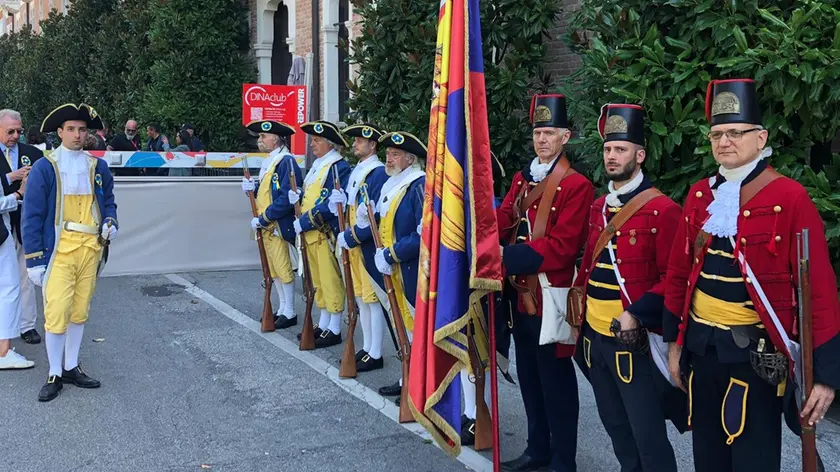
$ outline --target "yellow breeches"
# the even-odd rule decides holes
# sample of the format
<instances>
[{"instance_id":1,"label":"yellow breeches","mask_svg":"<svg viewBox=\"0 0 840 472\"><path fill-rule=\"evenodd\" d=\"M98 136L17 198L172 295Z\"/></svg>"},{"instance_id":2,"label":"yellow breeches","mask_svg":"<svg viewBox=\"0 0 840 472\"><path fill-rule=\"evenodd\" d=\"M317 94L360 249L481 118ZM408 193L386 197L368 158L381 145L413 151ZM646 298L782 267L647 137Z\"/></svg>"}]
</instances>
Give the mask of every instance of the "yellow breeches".
<instances>
[{"instance_id":1,"label":"yellow breeches","mask_svg":"<svg viewBox=\"0 0 840 472\"><path fill-rule=\"evenodd\" d=\"M344 310L345 300L345 294L343 282L339 272L338 262L325 235L317 231L310 231L301 235L306 246L312 279L315 290L315 303L321 309L325 309L331 313L340 313Z\"/></svg>"},{"instance_id":2,"label":"yellow breeches","mask_svg":"<svg viewBox=\"0 0 840 472\"><path fill-rule=\"evenodd\" d=\"M285 284L293 282L294 276L291 262L290 249L290 244L281 237L275 235L269 231L263 231L262 236L270 269L271 277L274 279L279 278L281 282Z\"/></svg>"},{"instance_id":3,"label":"yellow breeches","mask_svg":"<svg viewBox=\"0 0 840 472\"><path fill-rule=\"evenodd\" d=\"M102 253L102 249L93 249L84 245L71 252L56 252L52 264L46 277L43 290L45 305L44 311L45 317L45 331L59 335L65 333L69 323L82 324L87 321L91 301L95 290L98 268Z\"/></svg>"},{"instance_id":4,"label":"yellow breeches","mask_svg":"<svg viewBox=\"0 0 840 472\"><path fill-rule=\"evenodd\" d=\"M349 251L350 260L354 292L357 297L361 297L364 303L376 303L378 300L371 280L364 265L363 255L360 247L356 247Z\"/></svg>"}]
</instances>

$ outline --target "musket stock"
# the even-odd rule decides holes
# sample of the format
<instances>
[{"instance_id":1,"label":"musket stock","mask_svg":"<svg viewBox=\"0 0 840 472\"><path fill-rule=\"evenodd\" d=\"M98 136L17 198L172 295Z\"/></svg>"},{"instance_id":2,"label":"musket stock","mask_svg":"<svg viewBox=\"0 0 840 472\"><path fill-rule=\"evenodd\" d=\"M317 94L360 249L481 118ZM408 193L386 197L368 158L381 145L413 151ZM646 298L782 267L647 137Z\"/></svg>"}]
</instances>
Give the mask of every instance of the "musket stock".
<instances>
[{"instance_id":1,"label":"musket stock","mask_svg":"<svg viewBox=\"0 0 840 472\"><path fill-rule=\"evenodd\" d=\"M311 311L312 312L314 301L314 287L312 282L307 250L306 239L304 233L300 233L301 253L301 261L304 271L304 294L306 302L302 331L299 346L299 350L311 350L315 349L315 338ZM290 184L292 191L297 192L294 169L290 162ZM300 200L294 204L295 216L299 219L302 213L300 205ZM326 330L326 327L321 328Z\"/></svg>"},{"instance_id":2,"label":"musket stock","mask_svg":"<svg viewBox=\"0 0 840 472\"><path fill-rule=\"evenodd\" d=\"M262 235L262 230L258 228L256 231L256 235L262 271L263 275L264 297L263 309L261 319L261 332L270 332L275 331L274 317L271 299L271 292L273 281L271 274L264 242ZM247 192L249 198L253 217L257 218L259 215L253 190ZM250 181L251 177L246 158L243 162L244 177Z\"/></svg>"},{"instance_id":3,"label":"musket stock","mask_svg":"<svg viewBox=\"0 0 840 472\"><path fill-rule=\"evenodd\" d=\"M355 348L354 337L356 325L358 317L358 308L356 305L349 254L347 250L342 249L342 262L344 277L345 293L347 301L348 313L348 331L339 371L339 377L344 378L355 378L357 375L357 370L355 358ZM344 232L346 228L346 224L344 210L344 205L338 204L338 215L339 231ZM336 169L334 166L334 189L341 190L340 183Z\"/></svg>"}]
</instances>

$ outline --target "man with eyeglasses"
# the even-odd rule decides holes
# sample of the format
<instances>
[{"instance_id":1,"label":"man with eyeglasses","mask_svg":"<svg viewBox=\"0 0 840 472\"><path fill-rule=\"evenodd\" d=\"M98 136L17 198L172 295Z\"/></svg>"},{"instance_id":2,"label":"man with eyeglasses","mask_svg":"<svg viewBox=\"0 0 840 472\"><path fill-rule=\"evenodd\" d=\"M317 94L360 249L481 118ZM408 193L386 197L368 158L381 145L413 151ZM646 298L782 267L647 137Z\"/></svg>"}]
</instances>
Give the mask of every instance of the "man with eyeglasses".
<instances>
[{"instance_id":1,"label":"man with eyeglasses","mask_svg":"<svg viewBox=\"0 0 840 472\"><path fill-rule=\"evenodd\" d=\"M3 189L3 195L8 196L20 190L23 180L27 178L32 165L43 156L43 152L34 146L20 143L20 138L24 131L20 112L8 109L0 110L0 152L4 155L0 159L0 183ZM28 344L37 344L41 343L41 337L35 328L38 309L36 302L35 288L27 276L22 240L21 223L21 207L8 214L20 270L21 311L20 328L21 338Z\"/></svg>"},{"instance_id":2,"label":"man with eyeglasses","mask_svg":"<svg viewBox=\"0 0 840 472\"><path fill-rule=\"evenodd\" d=\"M689 392L689 422L693 435L694 464L696 472L781 470L781 414L791 429L799 430L797 412L813 426L823 418L840 383L840 311L835 274L830 264L823 223L805 188L794 180L782 176L767 165L773 150L767 146L768 132L762 126L755 82L749 79L713 80L709 85L706 101L706 114L711 126L710 138L713 155L719 166L718 173L691 186L671 251L665 289L664 338L669 344L669 369L674 381ZM809 227L815 386L800 412L796 404L791 362L795 361L787 346L798 339L796 298L798 279L797 235Z\"/></svg>"},{"instance_id":3,"label":"man with eyeglasses","mask_svg":"<svg viewBox=\"0 0 840 472\"><path fill-rule=\"evenodd\" d=\"M118 134L113 138L107 148L110 151L138 151L140 148L139 138L137 134L137 122L134 120L129 120L125 123L124 134Z\"/></svg>"}]
</instances>

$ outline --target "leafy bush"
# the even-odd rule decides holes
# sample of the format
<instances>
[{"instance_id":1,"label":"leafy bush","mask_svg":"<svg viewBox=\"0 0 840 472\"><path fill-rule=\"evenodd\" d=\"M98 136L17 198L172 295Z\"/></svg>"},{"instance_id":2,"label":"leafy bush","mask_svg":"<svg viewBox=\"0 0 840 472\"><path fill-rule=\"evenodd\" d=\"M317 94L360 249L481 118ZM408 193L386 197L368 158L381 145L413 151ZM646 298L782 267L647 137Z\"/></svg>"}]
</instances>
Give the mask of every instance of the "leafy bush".
<instances>
[{"instance_id":1,"label":"leafy bush","mask_svg":"<svg viewBox=\"0 0 840 472\"><path fill-rule=\"evenodd\" d=\"M4 106L17 109L22 113L26 127L38 123L56 106L69 102L85 102L91 104L116 131L129 118L139 119L141 125L154 121L161 123L171 139L176 126L188 121L197 127L208 149L235 150L243 146L235 140L240 126L241 84L256 79L256 68L249 56L248 5L241 0L204 0L198 9L196 3L184 0L75 0L67 15L54 12L41 25L41 35L34 35L28 27L16 34L0 37L0 96Z\"/></svg>"},{"instance_id":2,"label":"leafy bush","mask_svg":"<svg viewBox=\"0 0 840 472\"><path fill-rule=\"evenodd\" d=\"M644 104L650 132L647 142L648 156L645 166L659 188L681 203L689 185L703 175L712 175L716 166L706 134L709 130L704 109L706 88L710 79L748 77L757 80L764 123L770 133L769 144L775 149L770 163L782 173L800 181L808 188L827 225L826 232L836 267L840 259L840 156L831 156L828 145L840 126L840 15L837 2L809 0L651 0L584 0L570 21L567 42L582 57L583 65L562 88L571 97L572 114L583 129L575 144L587 160L595 181L602 182L601 141L595 128L600 106L611 101Z\"/></svg>"},{"instance_id":3,"label":"leafy bush","mask_svg":"<svg viewBox=\"0 0 840 472\"><path fill-rule=\"evenodd\" d=\"M374 3L357 0L353 2L362 20L361 35L353 40L350 61L359 66L359 77L349 85L352 92L350 107L352 111L351 120L372 122L389 130L399 129L411 132L425 141L427 137L432 91L439 2L403 0L380 0ZM543 43L559 12L560 4L558 0L494 0L481 2L482 28L491 146L507 169L517 169L534 156L530 141L531 132L527 118L531 90L545 90L551 79L542 72L546 48Z\"/></svg>"}]
</instances>

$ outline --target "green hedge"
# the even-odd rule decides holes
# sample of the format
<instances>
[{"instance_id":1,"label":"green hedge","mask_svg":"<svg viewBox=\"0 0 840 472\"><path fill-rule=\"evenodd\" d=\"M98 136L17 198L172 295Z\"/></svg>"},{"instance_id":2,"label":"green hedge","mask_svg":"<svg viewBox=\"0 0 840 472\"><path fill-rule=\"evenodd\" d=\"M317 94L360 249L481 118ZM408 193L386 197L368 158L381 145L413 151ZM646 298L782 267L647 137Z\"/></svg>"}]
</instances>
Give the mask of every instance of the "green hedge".
<instances>
[{"instance_id":1,"label":"green hedge","mask_svg":"<svg viewBox=\"0 0 840 472\"><path fill-rule=\"evenodd\" d=\"M54 12L41 25L41 35L36 35L27 27L19 33L0 37L0 99L3 105L21 111L25 126L40 124L45 115L58 105L69 102L85 102L93 105L116 132L121 132L123 123L130 118L138 119L142 133L147 122L159 122L174 144L175 128L188 121L195 125L208 149L237 150L243 145L236 139L241 127L241 85L256 80L256 69L249 54L248 7L243 0L203 0L197 3L189 0L75 0L66 16Z\"/></svg>"},{"instance_id":2,"label":"green hedge","mask_svg":"<svg viewBox=\"0 0 840 472\"><path fill-rule=\"evenodd\" d=\"M769 162L781 172L805 184L827 224L826 231L835 267L840 260L840 155L830 153L829 144L840 127L840 4L836 1L790 0L754 1L686 0L584 0L570 20L567 42L582 58L583 65L560 89L570 96L571 112L581 129L575 144L579 155L583 155L596 182L602 182L602 143L595 127L601 104L612 102L640 103L646 108L649 132L645 168L660 188L681 203L689 185L703 175L712 175L716 167L706 134L710 130L705 118L704 103L707 83L714 78L752 77L757 81L764 123L770 133L769 144L775 151Z\"/></svg>"}]
</instances>

